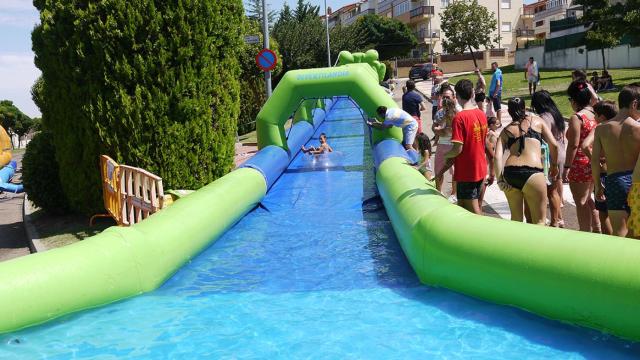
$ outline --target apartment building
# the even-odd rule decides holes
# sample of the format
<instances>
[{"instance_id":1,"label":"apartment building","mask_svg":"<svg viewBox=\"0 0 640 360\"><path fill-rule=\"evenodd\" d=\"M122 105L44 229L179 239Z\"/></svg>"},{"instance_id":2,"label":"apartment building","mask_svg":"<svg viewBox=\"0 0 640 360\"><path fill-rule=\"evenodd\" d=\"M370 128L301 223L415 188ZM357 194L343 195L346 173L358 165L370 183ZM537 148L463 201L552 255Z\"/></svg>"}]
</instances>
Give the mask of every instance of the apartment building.
<instances>
[{"instance_id":1,"label":"apartment building","mask_svg":"<svg viewBox=\"0 0 640 360\"><path fill-rule=\"evenodd\" d=\"M571 0L539 0L539 1L531 5L534 9L534 36L538 39L544 39L548 37L551 31L550 26L551 22L565 19L567 16L567 11L571 6Z\"/></svg>"},{"instance_id":2,"label":"apartment building","mask_svg":"<svg viewBox=\"0 0 640 360\"><path fill-rule=\"evenodd\" d=\"M432 52L443 53L442 42L444 35L440 28L440 13L455 0L379 0L377 8L377 13L382 16L395 18L409 25L418 39L419 44L409 56L416 57L421 57ZM499 48L505 48L514 52L517 46L533 38L533 14L528 14L523 7L523 0L479 0L479 4L488 8L496 18L499 24L494 34L500 34L501 39L497 46Z\"/></svg>"},{"instance_id":3,"label":"apartment building","mask_svg":"<svg viewBox=\"0 0 640 360\"><path fill-rule=\"evenodd\" d=\"M358 18L367 14L375 14L378 3L378 0L362 0L344 6L333 12L330 7L327 10L329 17L329 27L332 28L338 25L345 26L353 24Z\"/></svg>"}]
</instances>

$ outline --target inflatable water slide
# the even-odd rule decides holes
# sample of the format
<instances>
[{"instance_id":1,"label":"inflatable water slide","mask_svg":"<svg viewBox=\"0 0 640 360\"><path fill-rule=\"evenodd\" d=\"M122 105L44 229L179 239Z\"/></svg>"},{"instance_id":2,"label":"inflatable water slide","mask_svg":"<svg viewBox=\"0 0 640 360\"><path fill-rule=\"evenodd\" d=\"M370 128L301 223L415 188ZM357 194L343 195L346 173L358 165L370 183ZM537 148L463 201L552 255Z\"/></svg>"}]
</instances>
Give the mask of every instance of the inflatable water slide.
<instances>
[{"instance_id":1,"label":"inflatable water slide","mask_svg":"<svg viewBox=\"0 0 640 360\"><path fill-rule=\"evenodd\" d=\"M392 98L378 85L385 71L374 50L363 53L340 53L338 67L290 71L283 78L257 117L259 152L243 166L132 227L112 227L98 235L69 246L0 263L0 332L9 332L45 322L63 315L107 304L154 290L248 214L258 208L275 209L279 203L264 203L273 189L278 187L278 198L297 202L305 196L293 187L273 186L283 181L305 181L304 173L315 167L324 167L328 172L319 172L314 179L332 182L324 197L336 202L345 191L358 191L349 181L349 171L332 172L332 157L308 158L304 166L297 166L299 149L311 139L317 139L318 132L331 130L330 139L343 145L344 157L348 158L348 137L339 135L340 121L328 121L334 107L346 102L354 102L364 118L374 117L377 106L398 107ZM388 130L371 130L369 139L375 168L375 184L404 253L422 283L446 288L488 301L517 307L549 318L593 328L633 340L640 340L640 241L530 225L474 215L450 203L408 163L410 157L400 144L401 130L393 128ZM255 236L268 236L269 231L288 231L281 228L272 230L267 225L255 229ZM293 127L286 129L285 124L295 112Z\"/></svg>"}]
</instances>

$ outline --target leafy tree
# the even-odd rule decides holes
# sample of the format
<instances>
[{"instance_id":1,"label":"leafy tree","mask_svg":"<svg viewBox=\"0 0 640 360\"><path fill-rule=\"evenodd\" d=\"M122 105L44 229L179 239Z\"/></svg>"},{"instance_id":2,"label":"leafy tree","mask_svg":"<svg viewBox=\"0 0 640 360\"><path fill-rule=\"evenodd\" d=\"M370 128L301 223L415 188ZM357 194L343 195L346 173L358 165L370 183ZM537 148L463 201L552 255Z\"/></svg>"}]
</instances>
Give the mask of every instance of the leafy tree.
<instances>
[{"instance_id":1,"label":"leafy tree","mask_svg":"<svg viewBox=\"0 0 640 360\"><path fill-rule=\"evenodd\" d=\"M397 57L405 56L413 48L417 45L417 41L411 29L405 24L396 19L387 18L374 14L368 14L358 19L354 25L354 31L364 37L366 44L363 48L373 48L377 50L381 60L385 60Z\"/></svg>"},{"instance_id":2,"label":"leafy tree","mask_svg":"<svg viewBox=\"0 0 640 360\"><path fill-rule=\"evenodd\" d=\"M239 108L239 69L237 53L241 45L241 25L244 14L241 0L197 0L163 1L151 0L67 1L35 0L34 4L40 13L40 23L32 33L36 65L42 72L42 96L46 105L41 111L43 115L43 127L51 133L62 186L72 210L93 214L102 208L99 163L99 154L108 154L120 162L144 168L162 177L167 187L196 189L227 173L233 166L234 146Z\"/></svg>"},{"instance_id":3,"label":"leafy tree","mask_svg":"<svg viewBox=\"0 0 640 360\"><path fill-rule=\"evenodd\" d=\"M23 136L31 130L33 123L30 117L25 114L14 105L12 101L6 100L2 100L0 103L0 124L7 132L11 138L11 145L14 146L13 141L13 136L18 135L18 146L19 148Z\"/></svg>"},{"instance_id":4,"label":"leafy tree","mask_svg":"<svg viewBox=\"0 0 640 360\"><path fill-rule=\"evenodd\" d=\"M26 135L32 130L34 125L34 121L30 118L27 116L23 116L21 120L16 123L16 125L13 130L16 135L17 135L18 139L18 147L22 146L21 145L22 140L24 137Z\"/></svg>"},{"instance_id":5,"label":"leafy tree","mask_svg":"<svg viewBox=\"0 0 640 360\"><path fill-rule=\"evenodd\" d=\"M323 24L319 16L319 7L310 5L306 2L299 0L296 9L292 10L287 4L285 4L274 26L273 35L279 45L279 50L282 58L283 74L287 71L294 69L300 69L320 67L324 64L323 57L326 53L322 46L318 46L324 42L325 30ZM275 77L276 83L280 77Z\"/></svg>"},{"instance_id":6,"label":"leafy tree","mask_svg":"<svg viewBox=\"0 0 640 360\"><path fill-rule=\"evenodd\" d=\"M474 50L482 48L493 48L495 43L499 41L499 36L493 37L490 35L496 31L497 23L496 19L493 14L485 7L478 4L477 0L461 0L454 2L450 5L440 14L441 20L441 28L445 34L445 38L443 41L443 49L450 53L457 54L461 54L468 50L473 54ZM475 57L473 55L474 67L478 67Z\"/></svg>"},{"instance_id":7,"label":"leafy tree","mask_svg":"<svg viewBox=\"0 0 640 360\"><path fill-rule=\"evenodd\" d=\"M40 132L41 130L42 118L40 117L35 117L31 119L32 121L32 130L35 132Z\"/></svg>"},{"instance_id":8,"label":"leafy tree","mask_svg":"<svg viewBox=\"0 0 640 360\"><path fill-rule=\"evenodd\" d=\"M246 14L249 19L256 21L260 24L260 29L262 28L263 14L262 4L262 0L243 0L244 5ZM269 24L270 29L272 28L277 16L276 10L270 9L270 5L271 4L267 3L268 8L267 17Z\"/></svg>"},{"instance_id":9,"label":"leafy tree","mask_svg":"<svg viewBox=\"0 0 640 360\"><path fill-rule=\"evenodd\" d=\"M620 39L627 30L624 26L619 26L623 23L616 15L618 10L616 6L615 9L608 0L576 0L576 4L583 5L585 10L583 16L583 21L591 23L591 27L586 34L587 43L588 47L601 50L603 70L606 70L606 66L605 49L614 47L620 44Z\"/></svg>"},{"instance_id":10,"label":"leafy tree","mask_svg":"<svg viewBox=\"0 0 640 360\"><path fill-rule=\"evenodd\" d=\"M298 22L302 22L308 19L313 18L319 18L320 7L312 5L307 1L303 0L298 0L296 8L294 11L294 16Z\"/></svg>"},{"instance_id":11,"label":"leafy tree","mask_svg":"<svg viewBox=\"0 0 640 360\"><path fill-rule=\"evenodd\" d=\"M339 52L343 50L347 50L351 52L361 52L369 49L369 45L367 35L362 27L357 26L355 25L346 26L338 25L330 29L331 53L331 59L337 59ZM324 53L323 59L326 59L326 47L323 45Z\"/></svg>"},{"instance_id":12,"label":"leafy tree","mask_svg":"<svg viewBox=\"0 0 640 360\"><path fill-rule=\"evenodd\" d=\"M632 41L632 45L636 46L640 46L640 0L627 0L624 4L618 3L614 6L614 10L618 14L624 14L623 18L619 25L626 29L626 34L631 37Z\"/></svg>"},{"instance_id":13,"label":"leafy tree","mask_svg":"<svg viewBox=\"0 0 640 360\"><path fill-rule=\"evenodd\" d=\"M0 103L0 124L7 132L11 139L11 145L13 148L13 130L16 124L16 120L17 116L19 110L14 106L12 101L6 100L2 100Z\"/></svg>"}]
</instances>

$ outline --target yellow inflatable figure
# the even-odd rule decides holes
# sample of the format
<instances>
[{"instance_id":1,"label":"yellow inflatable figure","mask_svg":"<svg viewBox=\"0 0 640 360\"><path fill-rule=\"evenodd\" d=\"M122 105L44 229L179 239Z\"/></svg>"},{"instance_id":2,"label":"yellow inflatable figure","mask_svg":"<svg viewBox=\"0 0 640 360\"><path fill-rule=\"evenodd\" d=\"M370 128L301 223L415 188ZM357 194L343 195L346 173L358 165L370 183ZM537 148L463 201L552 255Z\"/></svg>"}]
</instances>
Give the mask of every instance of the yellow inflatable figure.
<instances>
[{"instance_id":1,"label":"yellow inflatable figure","mask_svg":"<svg viewBox=\"0 0 640 360\"><path fill-rule=\"evenodd\" d=\"M0 127L0 168L6 166L10 161L12 156L11 153L11 140L9 136L5 130L1 125Z\"/></svg>"}]
</instances>

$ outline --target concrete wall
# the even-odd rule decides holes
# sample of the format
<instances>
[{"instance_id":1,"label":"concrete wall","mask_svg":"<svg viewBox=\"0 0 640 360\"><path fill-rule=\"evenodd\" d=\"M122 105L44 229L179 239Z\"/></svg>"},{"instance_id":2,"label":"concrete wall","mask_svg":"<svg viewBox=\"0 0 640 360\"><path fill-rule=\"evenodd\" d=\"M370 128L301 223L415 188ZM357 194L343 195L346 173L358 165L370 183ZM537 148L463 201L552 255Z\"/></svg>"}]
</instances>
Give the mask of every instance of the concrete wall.
<instances>
[{"instance_id":1,"label":"concrete wall","mask_svg":"<svg viewBox=\"0 0 640 360\"><path fill-rule=\"evenodd\" d=\"M515 60L514 67L517 69L524 69L526 64L531 56L537 61L539 66L542 67L544 60L544 46L536 46L538 47L533 47L526 49L518 49L515 54Z\"/></svg>"},{"instance_id":2,"label":"concrete wall","mask_svg":"<svg viewBox=\"0 0 640 360\"><path fill-rule=\"evenodd\" d=\"M600 49L587 52L585 47L563 49L546 53L543 46L526 49L518 49L516 52L515 65L516 69L523 69L529 57L532 56L537 60L540 68L557 69L595 69L602 68L602 58ZM605 56L609 68L631 68L640 67L640 47L632 47L624 45L605 50ZM579 49L584 49L581 54Z\"/></svg>"},{"instance_id":3,"label":"concrete wall","mask_svg":"<svg viewBox=\"0 0 640 360\"><path fill-rule=\"evenodd\" d=\"M543 61L538 63L541 68L557 69L587 69L586 56L583 54L579 54L578 48L568 48L565 49L544 53Z\"/></svg>"},{"instance_id":4,"label":"concrete wall","mask_svg":"<svg viewBox=\"0 0 640 360\"><path fill-rule=\"evenodd\" d=\"M619 47L605 50L605 57L609 68L627 68L640 67L640 47L618 46ZM589 51L587 60L588 64L586 68L602 68L602 55L600 50L595 51ZM582 54L583 58L584 54Z\"/></svg>"},{"instance_id":5,"label":"concrete wall","mask_svg":"<svg viewBox=\"0 0 640 360\"><path fill-rule=\"evenodd\" d=\"M482 70L487 70L491 68L491 63L495 61L499 66L514 65L514 57L506 50L504 56L494 57L490 56L490 51L484 51L483 58L476 60L478 67ZM461 72L475 71L473 60L442 62L439 55L437 58L437 63L443 70L445 74Z\"/></svg>"}]
</instances>

